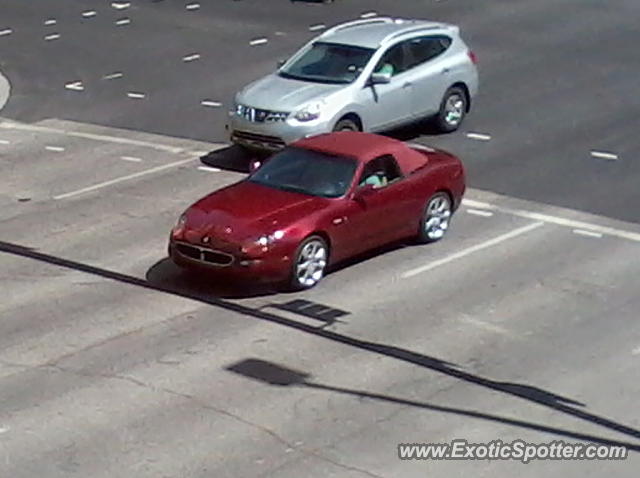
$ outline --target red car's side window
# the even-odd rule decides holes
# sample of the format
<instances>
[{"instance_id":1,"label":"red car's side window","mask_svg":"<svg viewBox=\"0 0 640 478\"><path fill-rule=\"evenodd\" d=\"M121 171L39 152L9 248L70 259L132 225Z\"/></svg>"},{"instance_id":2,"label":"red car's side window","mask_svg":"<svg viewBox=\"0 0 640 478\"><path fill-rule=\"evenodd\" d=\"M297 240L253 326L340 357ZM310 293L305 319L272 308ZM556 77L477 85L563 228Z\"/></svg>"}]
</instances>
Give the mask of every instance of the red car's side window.
<instances>
[{"instance_id":1,"label":"red car's side window","mask_svg":"<svg viewBox=\"0 0 640 478\"><path fill-rule=\"evenodd\" d=\"M401 175L399 167L396 160L392 155L388 154L372 159L366 164L362 174L358 183L359 186L372 185L376 188L383 187L400 179Z\"/></svg>"}]
</instances>

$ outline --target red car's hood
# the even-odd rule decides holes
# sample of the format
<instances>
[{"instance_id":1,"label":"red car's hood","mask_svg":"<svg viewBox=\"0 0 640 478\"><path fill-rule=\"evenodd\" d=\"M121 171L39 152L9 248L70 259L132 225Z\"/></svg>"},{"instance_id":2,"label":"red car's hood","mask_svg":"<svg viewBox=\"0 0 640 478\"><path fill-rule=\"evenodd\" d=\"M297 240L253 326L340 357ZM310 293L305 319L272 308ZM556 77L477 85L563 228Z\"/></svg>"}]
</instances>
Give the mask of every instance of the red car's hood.
<instances>
[{"instance_id":1,"label":"red car's hood","mask_svg":"<svg viewBox=\"0 0 640 478\"><path fill-rule=\"evenodd\" d=\"M271 188L247 181L243 181L217 191L201 199L190 207L187 213L186 231L199 235L204 234L235 242L256 238L263 234L270 234L277 230L288 226L323 207L327 203L326 199Z\"/></svg>"}]
</instances>

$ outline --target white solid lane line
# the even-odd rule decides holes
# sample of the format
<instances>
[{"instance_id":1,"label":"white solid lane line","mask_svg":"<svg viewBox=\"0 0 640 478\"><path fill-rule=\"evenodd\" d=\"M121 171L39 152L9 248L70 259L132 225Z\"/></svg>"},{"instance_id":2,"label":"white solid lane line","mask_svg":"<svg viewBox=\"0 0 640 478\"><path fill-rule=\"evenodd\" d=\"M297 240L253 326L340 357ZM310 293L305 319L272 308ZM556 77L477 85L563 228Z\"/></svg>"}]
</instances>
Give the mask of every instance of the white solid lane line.
<instances>
[{"instance_id":1,"label":"white solid lane line","mask_svg":"<svg viewBox=\"0 0 640 478\"><path fill-rule=\"evenodd\" d=\"M163 165L143 171L96 184L84 188L59 195L52 197L56 200L69 198L100 189L109 186L158 172L167 169L179 166L195 160L193 158L189 158Z\"/></svg>"},{"instance_id":2,"label":"white solid lane line","mask_svg":"<svg viewBox=\"0 0 640 478\"><path fill-rule=\"evenodd\" d=\"M535 222L511 231L481 243L462 250L443 258L413 269L403 273L401 277L405 279L431 270L474 253L501 243L527 233L545 224L542 222Z\"/></svg>"},{"instance_id":3,"label":"white solid lane line","mask_svg":"<svg viewBox=\"0 0 640 478\"><path fill-rule=\"evenodd\" d=\"M462 204L468 207L472 207L500 212L532 220L545 222L575 229L579 229L630 240L640 242L640 233L579 221L564 218L525 210L515 209L497 206L483 202L467 199L463 199Z\"/></svg>"}]
</instances>

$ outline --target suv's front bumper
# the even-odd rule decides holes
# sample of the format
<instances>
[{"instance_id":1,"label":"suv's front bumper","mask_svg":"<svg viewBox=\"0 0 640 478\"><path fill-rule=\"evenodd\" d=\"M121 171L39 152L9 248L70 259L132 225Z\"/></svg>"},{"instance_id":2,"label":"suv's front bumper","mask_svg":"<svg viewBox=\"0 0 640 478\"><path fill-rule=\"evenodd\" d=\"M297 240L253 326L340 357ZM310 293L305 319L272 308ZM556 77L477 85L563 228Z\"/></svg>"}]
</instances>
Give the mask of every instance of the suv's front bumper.
<instances>
[{"instance_id":1,"label":"suv's front bumper","mask_svg":"<svg viewBox=\"0 0 640 478\"><path fill-rule=\"evenodd\" d=\"M232 113L229 119L228 128L231 142L252 148L271 150L277 150L291 143L303 138L329 132L333 129L333 124L331 120L324 120L320 119L307 122L300 122L290 119L284 121L262 122L253 122Z\"/></svg>"}]
</instances>

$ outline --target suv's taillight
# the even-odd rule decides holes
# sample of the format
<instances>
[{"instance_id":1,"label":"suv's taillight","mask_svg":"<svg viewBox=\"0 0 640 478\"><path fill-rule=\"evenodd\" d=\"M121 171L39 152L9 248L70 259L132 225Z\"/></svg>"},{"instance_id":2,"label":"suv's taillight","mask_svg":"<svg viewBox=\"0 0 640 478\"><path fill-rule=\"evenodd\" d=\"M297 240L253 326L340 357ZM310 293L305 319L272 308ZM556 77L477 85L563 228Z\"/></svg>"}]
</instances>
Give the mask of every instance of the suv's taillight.
<instances>
[{"instance_id":1,"label":"suv's taillight","mask_svg":"<svg viewBox=\"0 0 640 478\"><path fill-rule=\"evenodd\" d=\"M473 63L476 64L478 63L478 59L476 54L473 51L469 50L468 52L468 56Z\"/></svg>"}]
</instances>

